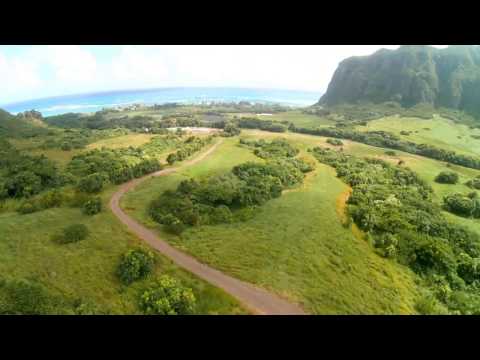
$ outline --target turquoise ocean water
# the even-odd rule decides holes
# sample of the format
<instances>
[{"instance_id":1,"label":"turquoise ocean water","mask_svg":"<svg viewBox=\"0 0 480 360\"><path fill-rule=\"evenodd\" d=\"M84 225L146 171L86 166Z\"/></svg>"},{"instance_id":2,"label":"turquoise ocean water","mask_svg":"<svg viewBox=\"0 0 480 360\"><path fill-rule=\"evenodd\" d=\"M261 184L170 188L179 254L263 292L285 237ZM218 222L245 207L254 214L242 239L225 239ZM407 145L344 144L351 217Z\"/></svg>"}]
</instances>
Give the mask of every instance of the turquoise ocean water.
<instances>
[{"instance_id":1,"label":"turquoise ocean water","mask_svg":"<svg viewBox=\"0 0 480 360\"><path fill-rule=\"evenodd\" d=\"M0 107L14 114L24 111L33 109L39 111L45 116L56 115L71 112L94 112L108 107L121 106L138 103L145 104L183 103L188 104L196 104L215 101L232 102L245 101L263 103L277 103L290 106L311 106L319 100L321 93L304 91L271 89L225 88L215 88L185 87L183 88L169 88L115 91L45 98L20 102L12 104L0 105Z\"/></svg>"}]
</instances>

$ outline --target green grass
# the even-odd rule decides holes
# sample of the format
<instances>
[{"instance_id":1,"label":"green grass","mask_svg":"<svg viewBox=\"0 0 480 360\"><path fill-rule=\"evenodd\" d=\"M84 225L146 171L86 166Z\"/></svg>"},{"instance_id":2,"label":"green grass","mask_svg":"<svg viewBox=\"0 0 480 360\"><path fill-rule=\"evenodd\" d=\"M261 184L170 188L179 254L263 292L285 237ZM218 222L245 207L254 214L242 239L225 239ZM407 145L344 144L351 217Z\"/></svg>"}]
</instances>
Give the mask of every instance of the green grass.
<instances>
[{"instance_id":1,"label":"green grass","mask_svg":"<svg viewBox=\"0 0 480 360\"><path fill-rule=\"evenodd\" d=\"M108 200L115 188L111 187L102 196L104 204L104 211L96 216L90 217L82 214L80 210L65 207L47 210L27 215L20 215L12 211L0 213L0 275L7 277L35 277L49 288L54 289L71 298L86 298L115 314L138 314L137 299L140 291L157 275L168 274L176 278L184 285L192 287L198 303L196 312L202 314L241 314L247 312L235 300L223 292L175 266L171 261L160 255L156 255L155 274L149 278L127 287L121 286L114 273L120 257L129 247L141 245L140 241L128 232L125 228L108 209ZM92 234L86 239L77 243L62 245L52 242L50 237L72 223L84 223Z\"/></svg>"},{"instance_id":2,"label":"green grass","mask_svg":"<svg viewBox=\"0 0 480 360\"><path fill-rule=\"evenodd\" d=\"M368 122L367 126L358 126L356 130L363 131L370 131L381 130L390 132L399 136L403 139L417 143L424 143L436 146L447 150L451 150L459 153L476 156L480 156L480 140L471 137L471 135L480 135L480 129L471 129L467 126L436 116L429 120L414 118L403 118L396 116L392 116ZM403 135L399 133L402 131L410 131L411 135Z\"/></svg>"},{"instance_id":3,"label":"green grass","mask_svg":"<svg viewBox=\"0 0 480 360\"><path fill-rule=\"evenodd\" d=\"M149 142L154 135L148 134L138 134L134 133L132 134L119 136L117 137L104 139L88 145L86 149L99 149L103 147L112 149L130 147L128 146L138 147L144 144Z\"/></svg>"},{"instance_id":4,"label":"green grass","mask_svg":"<svg viewBox=\"0 0 480 360\"><path fill-rule=\"evenodd\" d=\"M175 174L149 180L124 197L121 205L128 213L155 230L170 243L220 270L246 281L252 282L302 305L310 312L320 314L368 314L391 313L401 314L412 313L416 291L411 272L403 267L376 255L366 242L349 229L341 225L341 210L336 207L349 188L336 177L333 169L319 164L315 172L307 178L304 185L266 204L255 218L247 222L190 228L179 237L167 234L147 216L146 209L149 201L165 190L175 188L180 181L188 177L200 178L231 170L232 166L250 160L260 161L250 151L237 145L238 139L234 138L225 141L214 154L200 163ZM292 142L303 150L316 143L324 140L317 137L307 137L295 134L285 134ZM280 135L256 131L244 131L245 136L277 137ZM300 156L310 156L304 153Z\"/></svg>"}]
</instances>

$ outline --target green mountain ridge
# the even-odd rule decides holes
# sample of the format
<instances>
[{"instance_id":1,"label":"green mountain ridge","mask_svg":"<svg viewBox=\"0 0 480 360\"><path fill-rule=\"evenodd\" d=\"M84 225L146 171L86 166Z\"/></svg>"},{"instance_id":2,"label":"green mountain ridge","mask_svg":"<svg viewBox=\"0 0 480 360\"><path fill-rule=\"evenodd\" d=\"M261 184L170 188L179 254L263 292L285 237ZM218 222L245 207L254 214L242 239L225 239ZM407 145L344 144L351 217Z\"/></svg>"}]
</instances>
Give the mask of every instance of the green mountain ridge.
<instances>
[{"instance_id":1,"label":"green mountain ridge","mask_svg":"<svg viewBox=\"0 0 480 360\"><path fill-rule=\"evenodd\" d=\"M347 58L340 63L334 74L326 92L321 98L318 104L329 106L345 103L353 103L366 102L379 103L393 101L400 103L403 107L410 107L420 103L426 103L438 107L445 107L461 110L476 116L480 116L480 47L475 45L457 45L442 49L421 45L405 45L396 50L381 49L369 56L359 56Z\"/></svg>"}]
</instances>

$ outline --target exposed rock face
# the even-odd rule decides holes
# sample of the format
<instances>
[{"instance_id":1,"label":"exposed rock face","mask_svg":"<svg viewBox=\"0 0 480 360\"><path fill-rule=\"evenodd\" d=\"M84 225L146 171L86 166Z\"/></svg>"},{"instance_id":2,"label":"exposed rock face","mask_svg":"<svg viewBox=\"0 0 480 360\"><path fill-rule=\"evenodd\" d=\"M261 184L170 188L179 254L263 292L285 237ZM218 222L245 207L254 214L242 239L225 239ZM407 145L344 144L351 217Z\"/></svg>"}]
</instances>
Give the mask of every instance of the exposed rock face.
<instances>
[{"instance_id":1,"label":"exposed rock face","mask_svg":"<svg viewBox=\"0 0 480 360\"><path fill-rule=\"evenodd\" d=\"M428 46L401 46L398 50L390 50L382 49L369 56L357 57L351 57L341 62L335 72L326 92L319 101L319 105L333 105L341 103L370 102L377 103L389 101L395 101L404 106L412 106L419 103L426 103L463 110L480 116L480 46L451 46L445 49L438 49Z\"/></svg>"}]
</instances>

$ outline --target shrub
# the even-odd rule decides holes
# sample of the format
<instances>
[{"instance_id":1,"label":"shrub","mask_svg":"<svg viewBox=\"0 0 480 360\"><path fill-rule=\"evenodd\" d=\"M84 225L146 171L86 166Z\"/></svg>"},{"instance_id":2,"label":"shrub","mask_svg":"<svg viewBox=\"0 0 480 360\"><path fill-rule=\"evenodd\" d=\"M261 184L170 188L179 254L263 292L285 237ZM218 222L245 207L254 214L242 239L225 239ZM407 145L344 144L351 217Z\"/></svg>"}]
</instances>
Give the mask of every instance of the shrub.
<instances>
[{"instance_id":1,"label":"shrub","mask_svg":"<svg viewBox=\"0 0 480 360\"><path fill-rule=\"evenodd\" d=\"M100 192L103 188L104 182L104 176L98 173L94 173L85 177L80 180L78 186L79 190L83 191L87 193L96 193Z\"/></svg>"},{"instance_id":2,"label":"shrub","mask_svg":"<svg viewBox=\"0 0 480 360\"><path fill-rule=\"evenodd\" d=\"M475 178L471 180L469 180L466 184L467 186L473 189L475 189L480 190L480 176Z\"/></svg>"},{"instance_id":3,"label":"shrub","mask_svg":"<svg viewBox=\"0 0 480 360\"><path fill-rule=\"evenodd\" d=\"M122 283L128 285L138 280L145 278L153 270L154 264L154 256L152 252L146 250L140 249L132 249L123 255L117 269L117 275Z\"/></svg>"},{"instance_id":4,"label":"shrub","mask_svg":"<svg viewBox=\"0 0 480 360\"><path fill-rule=\"evenodd\" d=\"M447 310L432 294L428 293L424 294L418 298L415 304L415 308L419 314L424 315L445 315L449 314Z\"/></svg>"},{"instance_id":5,"label":"shrub","mask_svg":"<svg viewBox=\"0 0 480 360\"><path fill-rule=\"evenodd\" d=\"M83 206L83 213L87 215L94 215L100 213L102 209L102 202L100 198L96 197L92 199L85 202Z\"/></svg>"},{"instance_id":6,"label":"shrub","mask_svg":"<svg viewBox=\"0 0 480 360\"><path fill-rule=\"evenodd\" d=\"M196 301L192 289L181 286L171 277L164 275L157 280L155 285L144 291L140 299L140 307L146 314L163 315L179 315L192 314L194 310Z\"/></svg>"},{"instance_id":7,"label":"shrub","mask_svg":"<svg viewBox=\"0 0 480 360\"><path fill-rule=\"evenodd\" d=\"M52 240L59 243L64 244L77 242L85 239L89 235L89 231L87 227L83 224L73 224L63 229L62 233L53 235Z\"/></svg>"},{"instance_id":8,"label":"shrub","mask_svg":"<svg viewBox=\"0 0 480 360\"><path fill-rule=\"evenodd\" d=\"M343 144L343 142L341 140L337 139L330 138L326 140L326 142L334 146L342 146Z\"/></svg>"},{"instance_id":9,"label":"shrub","mask_svg":"<svg viewBox=\"0 0 480 360\"><path fill-rule=\"evenodd\" d=\"M459 178L458 174L453 172L452 172L442 171L444 172L440 172L436 177L435 180L437 183L450 184L455 184L458 182Z\"/></svg>"},{"instance_id":10,"label":"shrub","mask_svg":"<svg viewBox=\"0 0 480 360\"><path fill-rule=\"evenodd\" d=\"M397 154L395 151L391 150L387 150L386 152L385 150L385 154L389 156L396 156Z\"/></svg>"},{"instance_id":11,"label":"shrub","mask_svg":"<svg viewBox=\"0 0 480 360\"><path fill-rule=\"evenodd\" d=\"M39 199L39 204L42 209L47 209L55 207L59 207L63 203L64 197L62 193L58 190L52 190L42 195Z\"/></svg>"},{"instance_id":12,"label":"shrub","mask_svg":"<svg viewBox=\"0 0 480 360\"><path fill-rule=\"evenodd\" d=\"M480 207L478 199L472 198L459 193L453 193L445 196L443 200L444 202L444 208L448 211L458 215L467 217L479 215L480 217L479 211Z\"/></svg>"},{"instance_id":13,"label":"shrub","mask_svg":"<svg viewBox=\"0 0 480 360\"><path fill-rule=\"evenodd\" d=\"M185 224L180 220L178 218L171 214L166 214L168 215L163 216L161 220L163 224L164 224L167 231L171 233L176 235L180 235L185 229Z\"/></svg>"},{"instance_id":14,"label":"shrub","mask_svg":"<svg viewBox=\"0 0 480 360\"><path fill-rule=\"evenodd\" d=\"M177 161L177 157L176 153L172 153L168 155L167 160L168 164L171 165Z\"/></svg>"},{"instance_id":15,"label":"shrub","mask_svg":"<svg viewBox=\"0 0 480 360\"><path fill-rule=\"evenodd\" d=\"M39 315L52 313L54 302L50 293L44 286L39 283L23 279L7 281L2 287L2 292L5 294L3 303L0 306L0 314L27 315Z\"/></svg>"},{"instance_id":16,"label":"shrub","mask_svg":"<svg viewBox=\"0 0 480 360\"><path fill-rule=\"evenodd\" d=\"M40 208L36 202L30 201L25 201L20 204L21 205L17 208L17 212L21 214L30 214L40 210Z\"/></svg>"}]
</instances>

